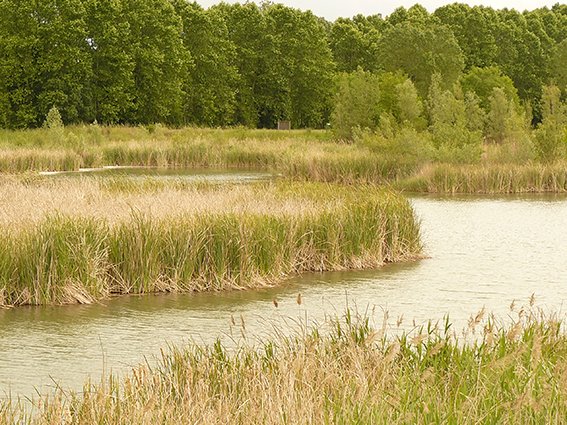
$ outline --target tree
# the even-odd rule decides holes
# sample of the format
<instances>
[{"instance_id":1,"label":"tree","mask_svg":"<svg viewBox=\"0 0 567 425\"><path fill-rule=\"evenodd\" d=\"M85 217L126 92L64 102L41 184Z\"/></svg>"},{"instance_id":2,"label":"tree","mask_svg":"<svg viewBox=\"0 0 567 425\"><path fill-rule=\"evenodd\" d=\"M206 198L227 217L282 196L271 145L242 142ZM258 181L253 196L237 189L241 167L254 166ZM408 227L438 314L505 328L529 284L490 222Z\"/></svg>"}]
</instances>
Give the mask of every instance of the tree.
<instances>
[{"instance_id":1,"label":"tree","mask_svg":"<svg viewBox=\"0 0 567 425\"><path fill-rule=\"evenodd\" d=\"M9 0L3 0L0 4L0 48L3 58L3 64L1 72L2 87L3 120L6 126L13 127L39 126L50 109L55 106L59 109L64 122L78 122L90 104L85 101L85 82L90 80L91 68L85 21L85 12L81 0L47 0L40 2L17 2Z\"/></svg>"},{"instance_id":2,"label":"tree","mask_svg":"<svg viewBox=\"0 0 567 425\"><path fill-rule=\"evenodd\" d=\"M426 26L418 25L413 25L407 22L403 22L385 32L380 43L380 58L383 68L387 71L402 71L410 77L422 97L426 97L430 84L432 75L438 73L442 76L443 88L450 88L460 77L464 66L463 55L453 34L447 27L435 24Z\"/></svg>"},{"instance_id":3,"label":"tree","mask_svg":"<svg viewBox=\"0 0 567 425\"><path fill-rule=\"evenodd\" d=\"M332 26L330 37L330 46L339 72L352 72L360 68L371 71L375 71L379 68L378 55L378 48L380 36L386 25L379 15L368 17L358 15L351 19L339 18Z\"/></svg>"},{"instance_id":4,"label":"tree","mask_svg":"<svg viewBox=\"0 0 567 425\"><path fill-rule=\"evenodd\" d=\"M424 121L422 115L423 109L423 105L419 97L416 87L410 79L406 79L403 83L399 84L396 88L397 94L397 112L396 117L402 126L417 129L419 129L424 126Z\"/></svg>"},{"instance_id":5,"label":"tree","mask_svg":"<svg viewBox=\"0 0 567 425\"><path fill-rule=\"evenodd\" d=\"M495 27L495 36L498 41L498 49L495 61L504 74L512 79L521 99L532 103L537 112L537 105L541 96L541 88L546 77L546 71L548 62L541 41L534 33L529 30L525 17L516 11L504 9L498 12L500 22Z\"/></svg>"},{"instance_id":6,"label":"tree","mask_svg":"<svg viewBox=\"0 0 567 425\"><path fill-rule=\"evenodd\" d=\"M39 74L37 59L39 54L38 23L33 3L14 0L1 0L0 5L0 54L2 58L0 65L0 117L3 127L20 128L38 125L40 116L37 107L37 97L40 84L38 80Z\"/></svg>"},{"instance_id":7,"label":"tree","mask_svg":"<svg viewBox=\"0 0 567 425\"><path fill-rule=\"evenodd\" d=\"M127 43L132 52L132 57L134 64L134 82L133 111L130 121L137 123L149 123L160 122L172 124L178 124L182 122L183 77L186 72L186 66L189 60L186 54L181 37L182 31L182 23L169 0L124 0L125 11L130 27L130 37Z\"/></svg>"},{"instance_id":8,"label":"tree","mask_svg":"<svg viewBox=\"0 0 567 425\"><path fill-rule=\"evenodd\" d=\"M447 25L453 32L464 55L465 65L465 69L470 69L473 67L488 67L494 65L498 49L494 33L494 27L498 20L496 13L493 9L479 6L472 7L458 2L438 8L434 13L441 23Z\"/></svg>"},{"instance_id":9,"label":"tree","mask_svg":"<svg viewBox=\"0 0 567 425\"><path fill-rule=\"evenodd\" d=\"M235 124L236 94L239 75L235 62L236 49L233 42L229 40L228 31L225 20L219 10L213 9L206 11L196 3L189 3L184 0L174 0L173 4L177 13L181 17L183 25L182 40L192 61L184 80L185 95L184 102L184 121L198 125L211 126L222 126Z\"/></svg>"},{"instance_id":10,"label":"tree","mask_svg":"<svg viewBox=\"0 0 567 425\"><path fill-rule=\"evenodd\" d=\"M377 76L380 94L379 103L380 111L394 116L399 116L398 106L398 86L405 83L408 77L399 71L397 72L380 72Z\"/></svg>"},{"instance_id":11,"label":"tree","mask_svg":"<svg viewBox=\"0 0 567 425\"><path fill-rule=\"evenodd\" d=\"M265 5L266 32L272 43L274 54L266 59L268 74L271 78L267 85L270 89L265 99L264 109L260 111L261 123L267 127L274 127L278 119L291 119L296 127L322 127L328 121L333 88L333 79L334 67L325 29L320 20L310 12L305 12L280 5Z\"/></svg>"},{"instance_id":12,"label":"tree","mask_svg":"<svg viewBox=\"0 0 567 425\"><path fill-rule=\"evenodd\" d=\"M539 158L545 161L552 161L565 154L567 146L567 105L563 104L560 99L560 89L556 86L547 86L543 88L542 103L542 121L535 133L535 147Z\"/></svg>"},{"instance_id":13,"label":"tree","mask_svg":"<svg viewBox=\"0 0 567 425\"><path fill-rule=\"evenodd\" d=\"M237 69L239 76L236 88L236 100L235 121L243 125L254 127L259 126L261 105L265 103L271 76L268 71L267 66L268 57L275 54L272 41L267 37L265 20L261 10L255 3L234 4L221 3L209 9L209 12L214 11L220 15L225 22L230 42L235 46L234 64Z\"/></svg>"},{"instance_id":14,"label":"tree","mask_svg":"<svg viewBox=\"0 0 567 425\"><path fill-rule=\"evenodd\" d=\"M92 103L92 111L86 119L94 119L98 122L108 124L125 122L126 118L132 115L132 103L134 96L134 61L132 55L132 51L125 41L130 39L130 25L125 16L121 0L85 0L88 41L92 63L92 76L89 88L89 96Z\"/></svg>"},{"instance_id":15,"label":"tree","mask_svg":"<svg viewBox=\"0 0 567 425\"><path fill-rule=\"evenodd\" d=\"M494 93L494 89L498 88L502 89L508 101L513 101L518 108L520 103L517 91L512 80L507 76L503 75L498 67L492 66L493 67L482 68L474 67L462 78L461 83L462 87L465 92L472 92L480 99L480 105L487 114L490 109L490 98Z\"/></svg>"},{"instance_id":16,"label":"tree","mask_svg":"<svg viewBox=\"0 0 567 425\"><path fill-rule=\"evenodd\" d=\"M551 78L563 92L567 96L567 38L560 43L555 47L552 57L551 62Z\"/></svg>"},{"instance_id":17,"label":"tree","mask_svg":"<svg viewBox=\"0 0 567 425\"><path fill-rule=\"evenodd\" d=\"M343 73L338 76L338 91L335 98L334 109L331 118L331 125L336 139L351 140L353 135L353 129L358 128L374 130L378 124L380 115L379 104L380 98L379 81L377 76L359 68L355 73Z\"/></svg>"},{"instance_id":18,"label":"tree","mask_svg":"<svg viewBox=\"0 0 567 425\"><path fill-rule=\"evenodd\" d=\"M456 96L452 91L442 89L440 83L440 76L435 74L432 79L428 100L430 121L430 128L434 145L439 149L443 150L456 158L460 161L475 161L480 158L482 139L482 131L479 129L471 130L467 121L467 106L463 98Z\"/></svg>"},{"instance_id":19,"label":"tree","mask_svg":"<svg viewBox=\"0 0 567 425\"><path fill-rule=\"evenodd\" d=\"M487 118L486 134L488 138L494 142L501 144L505 142L513 142L517 137L518 133L524 129L523 120L514 101L510 100L503 89L497 87L493 89L490 99L490 109Z\"/></svg>"}]
</instances>

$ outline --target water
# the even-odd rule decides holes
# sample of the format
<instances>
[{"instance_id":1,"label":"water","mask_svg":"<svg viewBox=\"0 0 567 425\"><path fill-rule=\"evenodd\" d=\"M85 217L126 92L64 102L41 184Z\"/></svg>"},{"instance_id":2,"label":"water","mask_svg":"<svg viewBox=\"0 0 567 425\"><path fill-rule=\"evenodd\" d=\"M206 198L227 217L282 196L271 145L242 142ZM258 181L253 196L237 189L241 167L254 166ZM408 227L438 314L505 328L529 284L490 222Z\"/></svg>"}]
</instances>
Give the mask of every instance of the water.
<instances>
[{"instance_id":1,"label":"water","mask_svg":"<svg viewBox=\"0 0 567 425\"><path fill-rule=\"evenodd\" d=\"M40 174L45 176L62 177L70 177L74 176L89 177L89 176L107 178L111 177L116 178L137 180L149 178L163 180L179 180L191 182L197 181L218 182L245 182L259 180L265 180L273 177L272 174L256 170L230 169L217 170L213 169L175 169L144 167L120 166L107 166L99 168L86 168L75 171L64 171L42 172Z\"/></svg>"},{"instance_id":2,"label":"water","mask_svg":"<svg viewBox=\"0 0 567 425\"><path fill-rule=\"evenodd\" d=\"M534 292L538 306L550 311L564 312L567 299L567 198L534 196L521 198L414 198L412 202L421 220L428 258L414 263L392 265L373 271L309 274L291 279L281 288L258 291L211 294L129 297L108 301L103 305L0 310L0 394L31 395L35 389L44 393L57 385L80 389L87 375L99 380L102 373L125 372L148 356L156 355L168 343L178 344L188 341L209 342L218 337L238 339L241 316L244 320L249 338L262 338L274 331L272 326L300 318L322 321L326 315L341 314L346 305L388 311L393 322L402 314L406 326L449 315L457 326L465 326L469 317L483 307L505 319L513 300L526 304ZM303 303L299 307L296 302L297 293L302 293ZM278 299L279 308L274 307L273 299ZM230 326L233 318L238 326Z\"/></svg>"}]
</instances>

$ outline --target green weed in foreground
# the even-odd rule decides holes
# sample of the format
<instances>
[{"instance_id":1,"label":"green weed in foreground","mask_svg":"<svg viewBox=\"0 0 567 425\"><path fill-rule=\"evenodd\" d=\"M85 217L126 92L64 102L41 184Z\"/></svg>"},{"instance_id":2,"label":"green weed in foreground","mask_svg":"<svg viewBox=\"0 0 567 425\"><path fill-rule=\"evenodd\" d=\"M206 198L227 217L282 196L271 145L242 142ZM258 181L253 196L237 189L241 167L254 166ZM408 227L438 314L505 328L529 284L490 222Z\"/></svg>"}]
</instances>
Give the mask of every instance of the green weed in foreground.
<instances>
[{"instance_id":1,"label":"green weed in foreground","mask_svg":"<svg viewBox=\"0 0 567 425\"><path fill-rule=\"evenodd\" d=\"M219 342L207 346L191 345L166 351L156 366L142 365L122 380L112 377L97 384L86 383L83 394L60 392L38 403L32 420L16 402L0 404L0 423L64 424L156 424L199 423L248 424L351 424L511 423L563 423L567 413L567 335L555 318L521 310L509 326L496 326L494 319L473 318L469 331L477 330L474 339L457 340L448 321L439 325L431 324L409 335L390 337L369 325L369 319L348 313L342 318L331 322L331 328L299 329L295 336L285 337L281 333L258 346L244 344L235 349L228 348Z\"/></svg>"},{"instance_id":2,"label":"green weed in foreground","mask_svg":"<svg viewBox=\"0 0 567 425\"><path fill-rule=\"evenodd\" d=\"M2 226L3 242L0 246L0 305L31 305L70 303L86 303L115 294L146 293L170 291L213 291L250 288L277 283L287 276L300 272L378 267L384 263L416 258L421 252L419 230L412 207L399 195L370 189L352 189L319 185L279 185L277 189L282 197L293 195L311 197L317 206L317 199L333 200L333 204L295 212L281 212L275 202L273 210L251 212L211 211L186 214L182 211L159 215L133 214L129 218L113 222L100 218L56 215L25 225L12 226L8 223Z\"/></svg>"}]
</instances>

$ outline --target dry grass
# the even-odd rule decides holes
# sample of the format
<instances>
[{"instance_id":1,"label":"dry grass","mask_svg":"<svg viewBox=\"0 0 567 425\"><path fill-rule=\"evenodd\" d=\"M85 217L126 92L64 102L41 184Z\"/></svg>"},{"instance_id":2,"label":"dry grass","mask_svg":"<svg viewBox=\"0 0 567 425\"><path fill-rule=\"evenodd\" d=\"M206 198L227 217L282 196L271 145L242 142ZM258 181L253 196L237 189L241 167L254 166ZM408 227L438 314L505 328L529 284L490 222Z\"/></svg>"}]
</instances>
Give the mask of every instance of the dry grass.
<instances>
[{"instance_id":1,"label":"dry grass","mask_svg":"<svg viewBox=\"0 0 567 425\"><path fill-rule=\"evenodd\" d=\"M567 193L567 163L559 162L551 164L527 163L522 165L508 164L455 165L447 164L434 164L424 167L421 171L410 177L399 181L394 185L400 189L413 192L442 193L512 194L517 193Z\"/></svg>"},{"instance_id":2,"label":"dry grass","mask_svg":"<svg viewBox=\"0 0 567 425\"><path fill-rule=\"evenodd\" d=\"M207 213L224 214L238 214L303 215L333 209L341 200L330 198L316 200L309 196L301 196L301 190L290 196L283 196L282 190L275 184L267 183L240 185L225 184L219 185L196 183L145 181L126 181L122 179L94 178L34 178L31 182L16 176L0 176L0 226L19 227L42 221L48 216L59 215L71 218L95 218L104 220L110 223L116 223L131 219L133 214L158 218L183 215L190 216Z\"/></svg>"}]
</instances>

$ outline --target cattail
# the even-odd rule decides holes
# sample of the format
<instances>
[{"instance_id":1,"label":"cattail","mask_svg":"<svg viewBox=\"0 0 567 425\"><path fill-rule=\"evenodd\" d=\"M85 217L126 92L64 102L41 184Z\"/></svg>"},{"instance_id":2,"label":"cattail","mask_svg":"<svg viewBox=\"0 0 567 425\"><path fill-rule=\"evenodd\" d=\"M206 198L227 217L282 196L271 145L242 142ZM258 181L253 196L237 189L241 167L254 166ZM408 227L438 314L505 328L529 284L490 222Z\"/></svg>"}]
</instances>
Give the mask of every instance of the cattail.
<instances>
[{"instance_id":1,"label":"cattail","mask_svg":"<svg viewBox=\"0 0 567 425\"><path fill-rule=\"evenodd\" d=\"M277 299L276 300L274 297L273 302L274 305L277 309L279 306Z\"/></svg>"},{"instance_id":2,"label":"cattail","mask_svg":"<svg viewBox=\"0 0 567 425\"><path fill-rule=\"evenodd\" d=\"M298 305L301 305L302 303L302 295L300 292L297 296L297 297L296 301Z\"/></svg>"}]
</instances>

